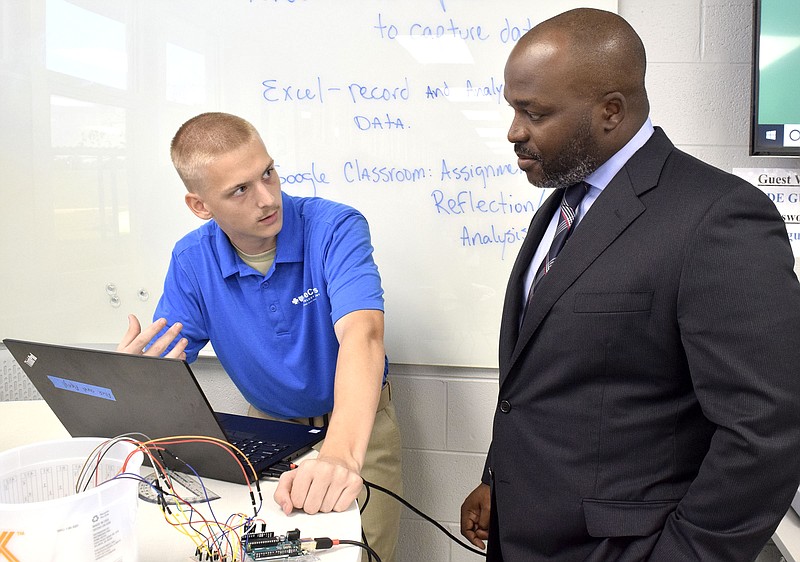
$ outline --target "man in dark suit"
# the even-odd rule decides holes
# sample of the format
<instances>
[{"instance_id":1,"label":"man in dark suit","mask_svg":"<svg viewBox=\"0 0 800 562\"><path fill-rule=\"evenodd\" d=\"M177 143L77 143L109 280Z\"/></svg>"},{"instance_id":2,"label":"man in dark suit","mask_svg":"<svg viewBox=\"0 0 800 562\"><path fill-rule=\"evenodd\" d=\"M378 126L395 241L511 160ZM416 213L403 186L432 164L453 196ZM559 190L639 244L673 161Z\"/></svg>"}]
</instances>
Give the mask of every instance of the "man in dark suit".
<instances>
[{"instance_id":1,"label":"man in dark suit","mask_svg":"<svg viewBox=\"0 0 800 562\"><path fill-rule=\"evenodd\" d=\"M515 45L505 67L505 96L515 113L508 135L530 184L557 189L534 216L508 283L500 334L498 406L482 483L464 501L461 518L462 534L482 549L487 538L489 561L753 561L789 507L800 478L800 292L785 226L772 202L752 185L677 150L661 129L651 126L645 85L645 50L638 35L620 16L599 10L579 9L563 13L533 28ZM563 193L578 192L578 200L562 204ZM567 238L556 258L552 244Z\"/></svg>"}]
</instances>

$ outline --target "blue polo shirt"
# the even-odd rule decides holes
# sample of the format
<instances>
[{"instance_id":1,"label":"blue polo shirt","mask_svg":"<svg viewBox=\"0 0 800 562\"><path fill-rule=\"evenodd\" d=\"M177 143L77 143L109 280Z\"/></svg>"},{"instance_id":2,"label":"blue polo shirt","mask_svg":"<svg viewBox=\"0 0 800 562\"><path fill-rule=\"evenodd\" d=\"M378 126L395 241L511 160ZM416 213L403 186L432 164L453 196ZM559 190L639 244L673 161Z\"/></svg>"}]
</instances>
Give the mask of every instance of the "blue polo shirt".
<instances>
[{"instance_id":1,"label":"blue polo shirt","mask_svg":"<svg viewBox=\"0 0 800 562\"><path fill-rule=\"evenodd\" d=\"M223 367L249 403L268 414L282 418L318 416L333 409L333 384L339 345L333 327L335 322L350 312L368 309L384 310L383 292L377 267L373 260L368 223L357 210L342 204L318 198L298 198L283 193L283 227L278 235L275 262L266 275L260 274L241 259L225 234L213 220L185 236L174 248L162 295L153 317L183 323L182 336L190 340L186 350L187 360L192 362L209 340Z\"/></svg>"}]
</instances>

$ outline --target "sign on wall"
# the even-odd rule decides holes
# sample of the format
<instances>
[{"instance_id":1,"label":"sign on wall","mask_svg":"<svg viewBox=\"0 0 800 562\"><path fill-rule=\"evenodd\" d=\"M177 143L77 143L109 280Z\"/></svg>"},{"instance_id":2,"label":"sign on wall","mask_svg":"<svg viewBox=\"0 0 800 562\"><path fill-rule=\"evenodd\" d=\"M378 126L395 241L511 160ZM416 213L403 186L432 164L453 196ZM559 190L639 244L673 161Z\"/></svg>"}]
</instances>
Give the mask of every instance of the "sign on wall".
<instances>
[{"instance_id":1,"label":"sign on wall","mask_svg":"<svg viewBox=\"0 0 800 562\"><path fill-rule=\"evenodd\" d=\"M778 209L785 222L787 231L795 257L800 256L800 169L764 168L735 168L733 173L751 183L760 189L771 199Z\"/></svg>"}]
</instances>

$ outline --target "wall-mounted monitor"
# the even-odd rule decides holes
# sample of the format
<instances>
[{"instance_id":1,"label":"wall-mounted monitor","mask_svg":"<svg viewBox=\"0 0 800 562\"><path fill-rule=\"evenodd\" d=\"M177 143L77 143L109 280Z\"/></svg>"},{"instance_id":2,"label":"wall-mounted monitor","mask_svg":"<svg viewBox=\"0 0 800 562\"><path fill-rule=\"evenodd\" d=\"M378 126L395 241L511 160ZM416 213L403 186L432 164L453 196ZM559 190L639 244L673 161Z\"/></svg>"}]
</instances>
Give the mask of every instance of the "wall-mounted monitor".
<instances>
[{"instance_id":1,"label":"wall-mounted monitor","mask_svg":"<svg viewBox=\"0 0 800 562\"><path fill-rule=\"evenodd\" d=\"M800 156L800 0L754 0L752 92L751 117L750 154L756 156Z\"/></svg>"}]
</instances>

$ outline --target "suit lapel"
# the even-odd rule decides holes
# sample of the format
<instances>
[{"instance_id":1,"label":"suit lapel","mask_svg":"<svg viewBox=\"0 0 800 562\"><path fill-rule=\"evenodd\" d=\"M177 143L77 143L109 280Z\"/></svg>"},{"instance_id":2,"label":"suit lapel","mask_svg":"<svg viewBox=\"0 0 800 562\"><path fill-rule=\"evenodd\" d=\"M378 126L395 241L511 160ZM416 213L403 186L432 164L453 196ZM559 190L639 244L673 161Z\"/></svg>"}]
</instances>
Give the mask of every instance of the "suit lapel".
<instances>
[{"instance_id":1,"label":"suit lapel","mask_svg":"<svg viewBox=\"0 0 800 562\"><path fill-rule=\"evenodd\" d=\"M507 295L501 328L501 342L500 365L501 383L555 303L585 270L645 209L639 198L640 194L654 187L668 154L674 147L661 130L657 127L654 135L625 165L604 190L581 221L560 253L550 272L541 280L516 338L509 338L511 343L502 341L503 332L511 333L511 323L517 324L519 317L521 290L513 275L507 291L517 293L511 297ZM544 217L538 218L538 212L528 236L534 252L545 229L533 231L534 223L545 221ZM522 250L513 271L523 276L533 254L533 251L522 264ZM551 218L555 208L549 198L550 212L546 219ZM530 243L527 237L522 249Z\"/></svg>"},{"instance_id":2,"label":"suit lapel","mask_svg":"<svg viewBox=\"0 0 800 562\"><path fill-rule=\"evenodd\" d=\"M514 349L518 334L519 326L519 312L522 308L524 278L531 261L552 217L560 203L562 195L561 190L554 190L536 212L530 224L524 241L511 272L505 295L503 312L500 330L499 364L502 373L504 360L509 359Z\"/></svg>"}]
</instances>

